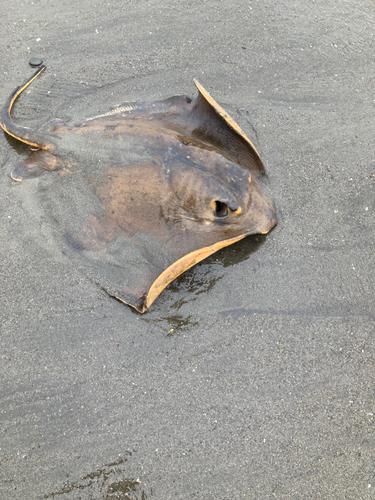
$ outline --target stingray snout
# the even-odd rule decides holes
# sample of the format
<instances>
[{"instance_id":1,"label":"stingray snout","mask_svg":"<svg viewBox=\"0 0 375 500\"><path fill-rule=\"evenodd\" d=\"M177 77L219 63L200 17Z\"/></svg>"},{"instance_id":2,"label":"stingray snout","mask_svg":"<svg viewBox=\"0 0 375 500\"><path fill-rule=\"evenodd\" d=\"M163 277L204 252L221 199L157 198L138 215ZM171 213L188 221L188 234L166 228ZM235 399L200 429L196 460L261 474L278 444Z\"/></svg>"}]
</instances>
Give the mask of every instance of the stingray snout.
<instances>
[{"instance_id":1,"label":"stingray snout","mask_svg":"<svg viewBox=\"0 0 375 500\"><path fill-rule=\"evenodd\" d=\"M257 228L257 232L261 234L266 234L277 224L277 220L275 210L273 206L264 209L263 214L261 221L259 221L259 227Z\"/></svg>"}]
</instances>

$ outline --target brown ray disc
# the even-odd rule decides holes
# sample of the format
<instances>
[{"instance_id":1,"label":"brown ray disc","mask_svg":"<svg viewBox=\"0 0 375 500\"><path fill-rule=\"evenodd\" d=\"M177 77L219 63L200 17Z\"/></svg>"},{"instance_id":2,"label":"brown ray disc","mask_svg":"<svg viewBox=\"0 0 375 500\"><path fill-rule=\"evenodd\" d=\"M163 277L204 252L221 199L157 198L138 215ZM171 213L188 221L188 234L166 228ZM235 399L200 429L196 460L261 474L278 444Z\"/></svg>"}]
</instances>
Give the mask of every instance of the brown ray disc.
<instances>
[{"instance_id":1,"label":"brown ray disc","mask_svg":"<svg viewBox=\"0 0 375 500\"><path fill-rule=\"evenodd\" d=\"M143 313L171 281L198 262L220 249L252 234L266 234L276 223L275 209L263 193L258 182L266 171L256 149L240 128L196 80L198 95L194 100L185 95L149 104L124 106L70 128L56 121L50 133L42 133L14 123L11 118L11 110L14 102L24 89L44 70L44 65L24 84L13 92L2 110L0 124L6 133L30 145L33 149L28 158L14 166L11 176L16 181L32 179L33 197L48 221L48 226L63 253L95 279L97 283L111 295Z\"/></svg>"}]
</instances>

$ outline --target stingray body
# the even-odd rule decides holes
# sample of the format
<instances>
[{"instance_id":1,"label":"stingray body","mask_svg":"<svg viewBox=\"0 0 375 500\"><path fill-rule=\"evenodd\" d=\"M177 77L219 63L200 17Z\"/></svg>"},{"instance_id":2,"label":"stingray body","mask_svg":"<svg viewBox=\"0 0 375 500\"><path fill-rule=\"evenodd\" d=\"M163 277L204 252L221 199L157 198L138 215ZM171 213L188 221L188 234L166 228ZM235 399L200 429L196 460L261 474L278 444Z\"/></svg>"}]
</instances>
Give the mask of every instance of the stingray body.
<instances>
[{"instance_id":1,"label":"stingray body","mask_svg":"<svg viewBox=\"0 0 375 500\"><path fill-rule=\"evenodd\" d=\"M23 86L16 88L3 108L0 124L6 133L31 146L32 151L28 158L15 166L11 174L13 180L34 179L35 193L49 218L51 230L66 254L85 269L110 294L143 313L171 281L192 266L214 252L251 234L266 233L276 224L275 209L262 192L257 181L266 171L255 148L239 127L197 82L198 97L177 96L155 103L123 107L107 114L90 119L70 129L55 121L50 132L34 131L14 123L10 115L12 106L19 94L44 70L42 66Z\"/></svg>"}]
</instances>

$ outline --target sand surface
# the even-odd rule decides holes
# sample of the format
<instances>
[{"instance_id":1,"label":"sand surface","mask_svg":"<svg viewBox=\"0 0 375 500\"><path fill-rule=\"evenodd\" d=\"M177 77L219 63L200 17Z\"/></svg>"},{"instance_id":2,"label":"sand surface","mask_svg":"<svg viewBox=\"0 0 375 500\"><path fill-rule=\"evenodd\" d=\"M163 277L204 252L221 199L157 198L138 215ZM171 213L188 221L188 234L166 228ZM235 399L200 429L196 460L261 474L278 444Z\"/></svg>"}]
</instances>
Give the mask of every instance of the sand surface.
<instances>
[{"instance_id":1,"label":"sand surface","mask_svg":"<svg viewBox=\"0 0 375 500\"><path fill-rule=\"evenodd\" d=\"M371 499L375 488L374 303L375 172L374 157L374 110L375 106L374 41L375 12L373 2L271 0L242 2L223 0L179 2L172 0L93 2L18 0L4 5L0 41L0 103L33 72L28 63L30 56L41 56L49 68L14 107L15 121L36 128L58 117L71 125L128 101L149 102L178 94L196 95L192 79L196 77L253 140L270 174L267 194L276 206L279 224L267 237L246 240L224 250L187 272L168 287L144 316L108 296L60 252L46 230L45 213L38 211L26 188L10 179L11 168L26 154L24 147L0 134L0 497L9 500L58 499L208 500L247 499Z\"/></svg>"}]
</instances>

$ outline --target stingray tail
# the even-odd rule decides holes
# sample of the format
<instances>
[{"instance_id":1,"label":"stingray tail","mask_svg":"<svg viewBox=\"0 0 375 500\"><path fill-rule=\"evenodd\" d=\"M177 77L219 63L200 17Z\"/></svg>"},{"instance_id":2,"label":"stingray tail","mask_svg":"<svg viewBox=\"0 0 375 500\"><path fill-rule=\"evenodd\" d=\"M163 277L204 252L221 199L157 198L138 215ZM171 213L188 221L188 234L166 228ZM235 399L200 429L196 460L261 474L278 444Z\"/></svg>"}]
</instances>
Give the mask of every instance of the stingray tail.
<instances>
[{"instance_id":1,"label":"stingray tail","mask_svg":"<svg viewBox=\"0 0 375 500\"><path fill-rule=\"evenodd\" d=\"M46 134L44 134L31 130L30 128L17 125L12 121L11 112L13 105L18 96L47 68L43 64L34 74L31 78L26 81L23 85L16 88L9 97L1 112L0 125L7 134L27 144L39 149L48 150L52 150L54 147L50 137Z\"/></svg>"}]
</instances>

